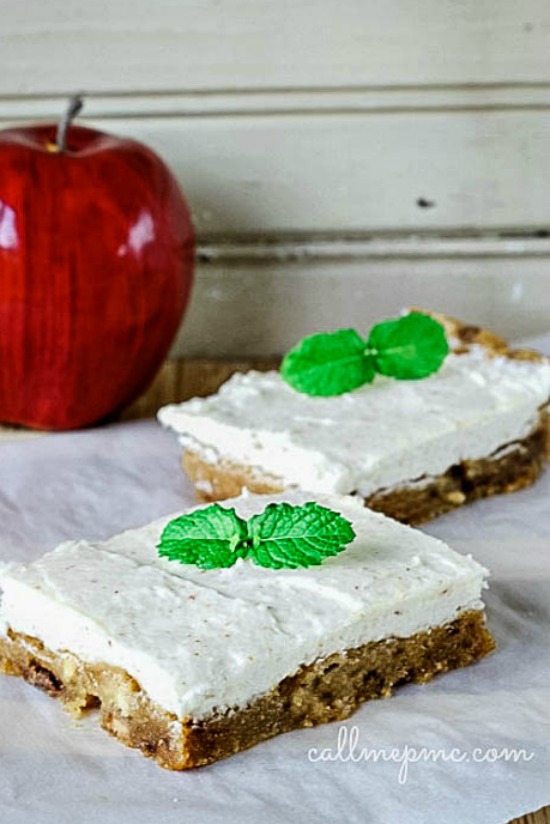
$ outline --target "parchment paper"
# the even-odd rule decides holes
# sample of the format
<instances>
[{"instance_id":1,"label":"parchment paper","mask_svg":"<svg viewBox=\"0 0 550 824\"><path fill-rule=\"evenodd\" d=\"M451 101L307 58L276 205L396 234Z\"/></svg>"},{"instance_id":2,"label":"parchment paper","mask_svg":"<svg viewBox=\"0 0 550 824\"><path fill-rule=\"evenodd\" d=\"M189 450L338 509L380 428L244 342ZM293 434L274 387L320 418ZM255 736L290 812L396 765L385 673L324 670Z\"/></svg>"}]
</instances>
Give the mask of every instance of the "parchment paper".
<instances>
[{"instance_id":1,"label":"parchment paper","mask_svg":"<svg viewBox=\"0 0 550 824\"><path fill-rule=\"evenodd\" d=\"M135 824L283 822L410 822L460 824L500 824L550 802L550 475L549 471L532 489L471 505L434 521L425 529L486 565L493 572L486 598L490 626L498 642L498 652L472 667L446 675L426 685L401 688L391 699L369 702L348 721L283 735L208 768L181 774L168 772L107 736L98 726L94 715L76 723L51 699L15 678L0 677L0 823L5 824ZM148 421L0 443L0 559L31 560L63 540L77 537L102 538L183 508L194 499L179 465L179 448L173 436ZM503 759L503 747L523 751L515 762ZM549 337L536 343L550 352Z\"/></svg>"}]
</instances>

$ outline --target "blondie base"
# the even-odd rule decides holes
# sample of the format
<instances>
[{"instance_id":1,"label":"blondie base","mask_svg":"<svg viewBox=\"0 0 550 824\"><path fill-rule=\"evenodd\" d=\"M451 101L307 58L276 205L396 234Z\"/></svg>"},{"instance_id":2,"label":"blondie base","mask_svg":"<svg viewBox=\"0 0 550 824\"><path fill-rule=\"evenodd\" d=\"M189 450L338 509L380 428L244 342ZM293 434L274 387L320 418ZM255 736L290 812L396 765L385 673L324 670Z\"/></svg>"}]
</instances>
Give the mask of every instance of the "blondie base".
<instances>
[{"instance_id":1,"label":"blondie base","mask_svg":"<svg viewBox=\"0 0 550 824\"><path fill-rule=\"evenodd\" d=\"M497 494L510 493L532 485L543 471L547 458L548 413L543 412L535 429L524 439L501 447L495 455L478 460L467 460L454 465L439 477L419 479L414 483L378 491L365 499L365 505L406 524L419 525L466 503ZM277 479L226 460L211 465L197 453L187 450L182 459L183 467L195 486L197 498L205 503L237 496L245 486L253 493L264 494L282 492L283 488Z\"/></svg>"},{"instance_id":2,"label":"blondie base","mask_svg":"<svg viewBox=\"0 0 550 824\"><path fill-rule=\"evenodd\" d=\"M391 638L333 654L300 669L280 682L275 688L243 707L237 707L202 718L179 718L153 703L128 672L105 664L85 662L71 653L50 651L36 639L10 631L0 641L0 671L20 677L61 701L67 710L76 715L93 708L98 709L101 726L127 746L136 748L166 769L181 770L208 764L248 748L275 735L295 729L347 718L365 701L390 695L395 687L409 682L422 683L431 680L435 675L473 663L493 650L494 642L485 625L483 611L469 610L451 622L405 638Z\"/></svg>"}]
</instances>

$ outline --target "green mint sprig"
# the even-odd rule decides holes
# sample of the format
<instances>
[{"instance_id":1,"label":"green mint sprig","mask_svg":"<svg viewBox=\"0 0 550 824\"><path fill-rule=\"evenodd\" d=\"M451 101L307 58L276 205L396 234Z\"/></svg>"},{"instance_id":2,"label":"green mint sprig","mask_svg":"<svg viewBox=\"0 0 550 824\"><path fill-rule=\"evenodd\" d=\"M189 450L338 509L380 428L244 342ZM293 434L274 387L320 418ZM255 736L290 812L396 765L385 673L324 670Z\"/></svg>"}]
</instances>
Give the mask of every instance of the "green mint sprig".
<instances>
[{"instance_id":1,"label":"green mint sprig","mask_svg":"<svg viewBox=\"0 0 550 824\"><path fill-rule=\"evenodd\" d=\"M317 334L305 338L284 357L281 367L281 377L299 392L314 396L334 396L349 392L373 380L376 373L403 380L411 380L423 378L438 370L449 351L449 347L443 326L431 317L419 312L412 312L404 317L379 323L373 327L366 342L354 329L345 329L330 333Z\"/></svg>"},{"instance_id":2,"label":"green mint sprig","mask_svg":"<svg viewBox=\"0 0 550 824\"><path fill-rule=\"evenodd\" d=\"M325 559L342 551L356 536L349 521L339 514L314 502L309 502L298 507L287 503L269 504L264 512L246 521L238 516L234 510L215 504L179 517L168 523L164 530L157 548L160 556L187 564L194 564L203 569L225 568L233 565L240 558L249 558L257 565L269 568L298 568L321 564Z\"/></svg>"}]
</instances>

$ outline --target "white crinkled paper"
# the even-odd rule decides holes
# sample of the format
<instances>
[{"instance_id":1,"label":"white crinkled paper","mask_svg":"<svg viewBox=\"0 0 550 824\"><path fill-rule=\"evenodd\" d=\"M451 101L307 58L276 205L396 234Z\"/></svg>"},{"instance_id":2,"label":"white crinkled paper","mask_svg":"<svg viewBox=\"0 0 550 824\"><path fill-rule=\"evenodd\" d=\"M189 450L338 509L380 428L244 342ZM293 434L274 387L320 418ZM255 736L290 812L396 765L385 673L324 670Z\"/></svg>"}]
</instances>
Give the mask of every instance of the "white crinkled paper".
<instances>
[{"instance_id":1,"label":"white crinkled paper","mask_svg":"<svg viewBox=\"0 0 550 824\"><path fill-rule=\"evenodd\" d=\"M424 528L463 553L470 553L493 572L486 598L490 627L498 643L497 652L477 665L436 679L428 685L402 687L391 699L367 703L350 720L281 736L208 768L181 774L168 772L115 741L99 728L93 715L80 722L69 718L56 702L15 678L0 677L0 822L8 824L97 824L172 824L193 820L205 824L266 824L296 820L303 824L333 822L485 824L500 824L550 802L550 478L550 471L532 489L476 503L436 520ZM0 443L0 561L35 559L63 540L80 537L99 539L170 513L193 502L191 488L180 470L178 441L152 421L20 440L4 437ZM550 337L538 343L550 352Z\"/></svg>"}]
</instances>

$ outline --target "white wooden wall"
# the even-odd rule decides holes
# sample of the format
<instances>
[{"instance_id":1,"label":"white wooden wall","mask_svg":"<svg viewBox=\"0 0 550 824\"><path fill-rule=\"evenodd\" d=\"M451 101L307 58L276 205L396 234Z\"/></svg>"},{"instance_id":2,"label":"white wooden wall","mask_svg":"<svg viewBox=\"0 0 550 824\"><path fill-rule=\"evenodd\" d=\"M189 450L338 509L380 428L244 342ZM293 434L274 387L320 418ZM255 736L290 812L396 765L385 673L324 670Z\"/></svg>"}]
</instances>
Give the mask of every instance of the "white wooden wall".
<instances>
[{"instance_id":1,"label":"white wooden wall","mask_svg":"<svg viewBox=\"0 0 550 824\"><path fill-rule=\"evenodd\" d=\"M538 0L259 0L0 0L0 125L57 117L69 92L87 91L86 118L99 128L140 138L160 152L180 177L193 211L200 242L197 285L174 351L198 355L268 354L282 351L307 332L346 325L362 328L410 303L452 312L515 337L550 330L550 3Z\"/></svg>"}]
</instances>

